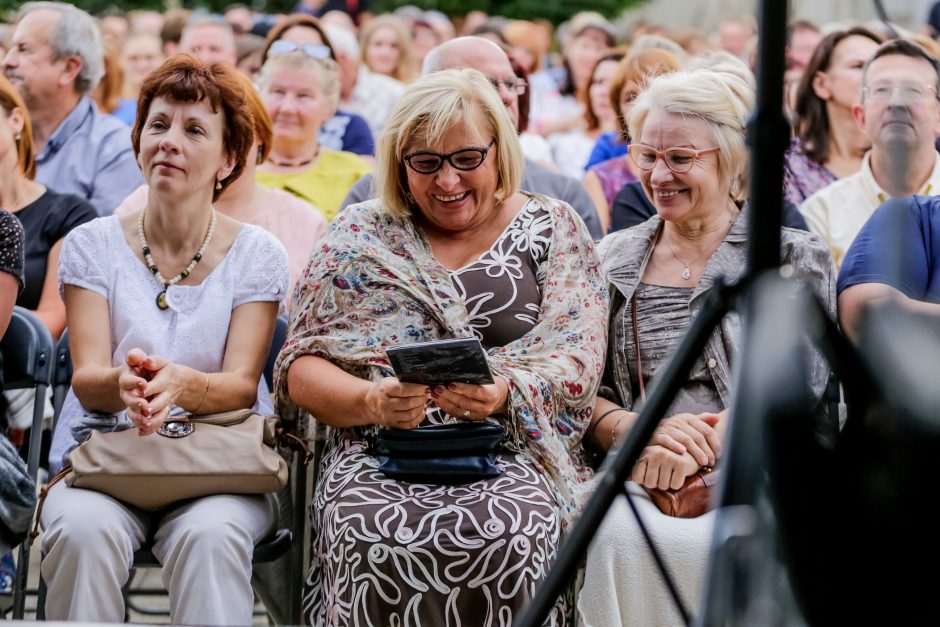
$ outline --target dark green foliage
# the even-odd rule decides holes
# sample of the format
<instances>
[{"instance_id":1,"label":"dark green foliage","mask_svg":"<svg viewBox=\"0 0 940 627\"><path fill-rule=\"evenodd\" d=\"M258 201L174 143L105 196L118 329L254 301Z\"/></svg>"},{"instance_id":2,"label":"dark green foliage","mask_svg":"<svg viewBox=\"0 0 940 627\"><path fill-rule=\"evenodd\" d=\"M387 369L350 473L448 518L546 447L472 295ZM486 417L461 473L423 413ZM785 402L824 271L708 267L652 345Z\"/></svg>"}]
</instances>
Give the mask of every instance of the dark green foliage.
<instances>
[{"instance_id":1,"label":"dark green foliage","mask_svg":"<svg viewBox=\"0 0 940 627\"><path fill-rule=\"evenodd\" d=\"M590 10L599 12L610 18L615 17L628 7L644 0L441 0L370 0L370 5L375 13L389 12L404 4L412 4L424 9L435 9L452 16L461 16L472 10L483 10L490 14L521 19L547 18L556 24L567 19L577 11ZM168 4L159 0L76 0L72 3L93 14L112 9L127 11L135 9L148 9L165 10ZM245 4L265 13L289 12L296 4L296 0L241 0ZM179 4L190 9L201 8L212 11L220 12L227 6L239 0L184 0ZM22 4L24 0L0 0L0 15L13 11Z\"/></svg>"}]
</instances>

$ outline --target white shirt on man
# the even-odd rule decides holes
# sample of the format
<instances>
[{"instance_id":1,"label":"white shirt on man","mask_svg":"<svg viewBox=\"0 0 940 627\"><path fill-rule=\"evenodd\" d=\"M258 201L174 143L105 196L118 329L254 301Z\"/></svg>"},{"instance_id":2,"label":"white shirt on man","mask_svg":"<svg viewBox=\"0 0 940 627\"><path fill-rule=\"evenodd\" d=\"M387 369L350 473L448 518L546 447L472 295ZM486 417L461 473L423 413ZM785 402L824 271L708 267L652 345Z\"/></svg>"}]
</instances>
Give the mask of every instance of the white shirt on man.
<instances>
[{"instance_id":1,"label":"white shirt on man","mask_svg":"<svg viewBox=\"0 0 940 627\"><path fill-rule=\"evenodd\" d=\"M864 157L859 171L835 181L819 190L803 202L799 208L811 231L822 236L830 248L837 271L849 247L864 224L879 206L889 199L890 195L882 189L875 179L870 166L871 150ZM930 175L917 194L922 195L940 195L940 154L935 152L935 162Z\"/></svg>"},{"instance_id":2,"label":"white shirt on man","mask_svg":"<svg viewBox=\"0 0 940 627\"><path fill-rule=\"evenodd\" d=\"M357 80L349 99L342 102L340 108L345 111L355 113L363 117L369 126L375 139L381 135L392 111L405 90L406 86L396 79L370 71L367 67L361 64Z\"/></svg>"}]
</instances>

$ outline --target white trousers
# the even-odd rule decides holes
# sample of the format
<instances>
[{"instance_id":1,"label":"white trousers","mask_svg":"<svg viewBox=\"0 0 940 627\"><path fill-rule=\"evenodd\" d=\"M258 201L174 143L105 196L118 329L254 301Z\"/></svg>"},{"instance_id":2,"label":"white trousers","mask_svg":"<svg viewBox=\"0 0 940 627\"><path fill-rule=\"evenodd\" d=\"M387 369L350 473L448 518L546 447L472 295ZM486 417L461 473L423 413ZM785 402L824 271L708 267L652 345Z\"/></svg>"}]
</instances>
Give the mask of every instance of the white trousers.
<instances>
[{"instance_id":1,"label":"white trousers","mask_svg":"<svg viewBox=\"0 0 940 627\"><path fill-rule=\"evenodd\" d=\"M128 580L134 553L153 532L153 553L162 566L162 580L169 593L172 624L207 625L248 625L252 624L253 594L251 586L251 561L254 545L270 533L276 520L272 502L262 496L217 495L190 501L158 517L128 506L100 492L68 487L61 481L50 490L40 517L43 527L41 572L47 586L46 619L104 623L123 623L125 610L121 590Z\"/></svg>"}]
</instances>

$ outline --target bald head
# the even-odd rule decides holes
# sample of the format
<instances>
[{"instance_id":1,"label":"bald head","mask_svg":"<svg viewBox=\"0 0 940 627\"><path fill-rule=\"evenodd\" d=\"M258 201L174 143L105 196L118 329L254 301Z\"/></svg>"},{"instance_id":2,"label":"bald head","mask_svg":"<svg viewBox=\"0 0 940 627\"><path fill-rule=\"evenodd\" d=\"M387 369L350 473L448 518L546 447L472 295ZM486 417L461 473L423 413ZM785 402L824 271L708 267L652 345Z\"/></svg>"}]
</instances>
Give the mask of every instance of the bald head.
<instances>
[{"instance_id":1,"label":"bald head","mask_svg":"<svg viewBox=\"0 0 940 627\"><path fill-rule=\"evenodd\" d=\"M467 36L450 40L432 49L425 58L422 68L422 75L444 70L470 68L478 70L491 80L502 81L515 79L515 75L507 55L499 46L490 40L474 36ZM518 96L507 88L502 82L497 88L501 99L508 111L514 125L518 127L519 117Z\"/></svg>"}]
</instances>

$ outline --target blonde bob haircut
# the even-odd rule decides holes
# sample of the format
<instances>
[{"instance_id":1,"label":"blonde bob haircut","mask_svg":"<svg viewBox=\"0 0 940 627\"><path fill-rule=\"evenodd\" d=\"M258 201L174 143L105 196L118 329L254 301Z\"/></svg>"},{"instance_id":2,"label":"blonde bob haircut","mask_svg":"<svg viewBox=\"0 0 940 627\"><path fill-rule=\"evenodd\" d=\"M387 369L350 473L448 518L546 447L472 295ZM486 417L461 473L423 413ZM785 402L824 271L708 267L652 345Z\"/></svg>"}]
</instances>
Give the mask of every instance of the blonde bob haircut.
<instances>
[{"instance_id":1,"label":"blonde bob haircut","mask_svg":"<svg viewBox=\"0 0 940 627\"><path fill-rule=\"evenodd\" d=\"M748 117L754 106L754 91L748 81L737 72L716 68L677 72L656 76L636 99L629 113L628 125L630 136L636 140L641 138L644 125L651 112L656 111L676 114L706 123L710 129L714 147L718 148L718 168L720 177L731 182L731 196L736 201L743 201L747 196L747 167L746 126Z\"/></svg>"},{"instance_id":2,"label":"blonde bob haircut","mask_svg":"<svg viewBox=\"0 0 940 627\"><path fill-rule=\"evenodd\" d=\"M403 157L419 143L432 147L439 143L451 128L461 121L482 118L484 128L475 128L485 145L491 136L496 142L486 159L496 159L498 177L495 199L500 203L518 191L525 167L524 157L513 125L507 111L495 89L484 75L473 69L439 71L426 75L410 85L395 107L376 146L376 188L378 195L392 215L403 218L411 216L415 204L408 187L406 168Z\"/></svg>"}]
</instances>

